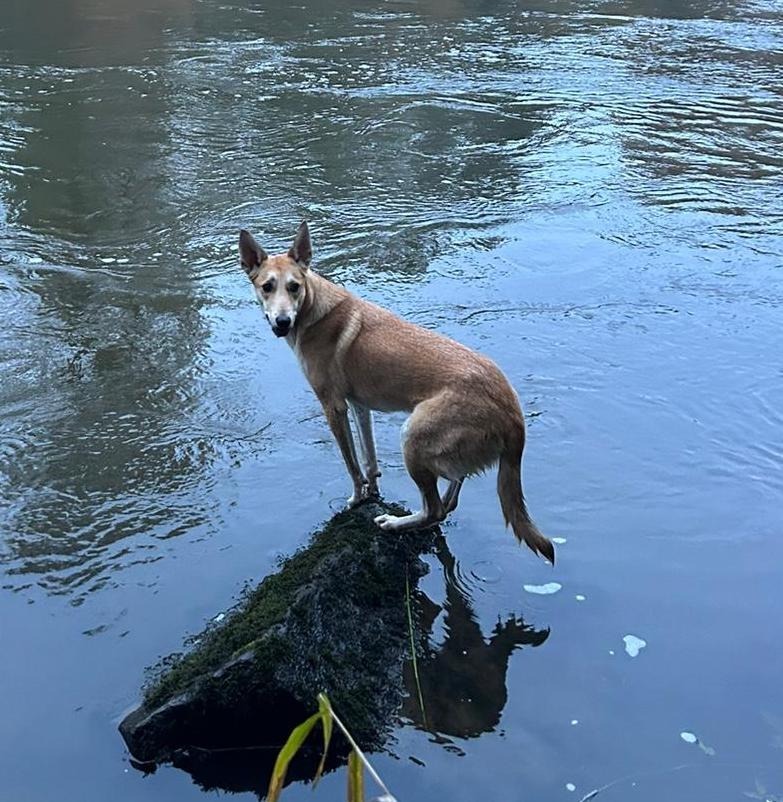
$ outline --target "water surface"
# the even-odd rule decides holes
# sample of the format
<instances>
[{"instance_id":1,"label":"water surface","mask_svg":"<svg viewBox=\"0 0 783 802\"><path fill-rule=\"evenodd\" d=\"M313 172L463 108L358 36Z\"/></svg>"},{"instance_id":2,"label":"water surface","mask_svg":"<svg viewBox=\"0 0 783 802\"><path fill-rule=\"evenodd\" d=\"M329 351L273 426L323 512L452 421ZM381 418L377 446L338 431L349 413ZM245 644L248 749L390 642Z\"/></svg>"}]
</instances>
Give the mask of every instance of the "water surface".
<instances>
[{"instance_id":1,"label":"water surface","mask_svg":"<svg viewBox=\"0 0 783 802\"><path fill-rule=\"evenodd\" d=\"M310 219L317 269L365 296L479 349L497 360L519 392L530 422L524 481L531 509L544 532L564 539L554 572L519 548L503 527L492 476L472 480L445 532L454 563L433 563L421 588L432 604L433 651L423 683L439 737L425 731L413 705L403 708L395 740L374 762L399 799L577 799L597 787L606 800L781 798L783 794L783 648L781 644L783 396L783 9L779 2L491 2L476 0L298 5L188 0L6 2L0 18L0 522L3 720L0 726L0 800L198 800L205 793L186 773L167 767L146 778L131 768L115 724L137 699L145 668L231 604L246 582L257 582L343 502L349 486L315 400L286 346L270 335L235 259L236 229L248 226L268 250L286 247L300 219ZM416 501L398 450L399 415L377 421L384 490L391 499ZM342 799L339 771L317 793ZM284 797L309 800L309 788L295 784ZM626 650L627 636L646 642L634 658ZM551 583L562 586L554 594L524 591Z\"/></svg>"}]
</instances>

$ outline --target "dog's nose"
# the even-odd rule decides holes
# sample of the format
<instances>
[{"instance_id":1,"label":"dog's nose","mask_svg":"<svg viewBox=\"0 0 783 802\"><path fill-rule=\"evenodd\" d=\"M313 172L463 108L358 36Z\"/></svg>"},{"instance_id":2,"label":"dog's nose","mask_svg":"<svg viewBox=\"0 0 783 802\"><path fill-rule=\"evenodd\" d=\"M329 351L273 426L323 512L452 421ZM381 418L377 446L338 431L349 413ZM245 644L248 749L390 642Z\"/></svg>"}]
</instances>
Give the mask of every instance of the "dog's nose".
<instances>
[{"instance_id":1,"label":"dog's nose","mask_svg":"<svg viewBox=\"0 0 783 802\"><path fill-rule=\"evenodd\" d=\"M278 315L275 319L273 327L273 332L278 336L285 336L289 332L291 324L291 318L287 315Z\"/></svg>"}]
</instances>

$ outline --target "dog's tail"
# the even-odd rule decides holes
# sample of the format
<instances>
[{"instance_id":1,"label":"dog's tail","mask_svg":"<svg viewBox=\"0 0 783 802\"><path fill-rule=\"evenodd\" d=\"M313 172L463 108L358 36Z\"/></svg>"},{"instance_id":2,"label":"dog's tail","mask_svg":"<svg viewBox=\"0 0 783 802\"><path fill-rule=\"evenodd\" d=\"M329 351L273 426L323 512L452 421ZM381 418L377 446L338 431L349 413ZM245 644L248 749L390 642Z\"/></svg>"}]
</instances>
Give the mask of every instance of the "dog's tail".
<instances>
[{"instance_id":1,"label":"dog's tail","mask_svg":"<svg viewBox=\"0 0 783 802\"><path fill-rule=\"evenodd\" d=\"M524 541L533 552L541 555L554 565L555 559L554 544L540 532L530 517L525 505L521 482L521 462L524 443L524 423L514 436L514 442L509 444L500 457L497 487L503 514L507 525L511 526L514 533L520 542Z\"/></svg>"}]
</instances>

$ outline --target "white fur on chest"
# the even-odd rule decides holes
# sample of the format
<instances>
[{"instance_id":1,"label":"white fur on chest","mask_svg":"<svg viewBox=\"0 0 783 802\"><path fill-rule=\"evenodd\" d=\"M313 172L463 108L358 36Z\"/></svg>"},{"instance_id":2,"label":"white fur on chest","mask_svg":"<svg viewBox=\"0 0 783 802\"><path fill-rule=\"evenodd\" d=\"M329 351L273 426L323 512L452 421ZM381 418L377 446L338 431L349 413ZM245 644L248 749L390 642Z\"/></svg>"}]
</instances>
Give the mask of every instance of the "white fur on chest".
<instances>
[{"instance_id":1,"label":"white fur on chest","mask_svg":"<svg viewBox=\"0 0 783 802\"><path fill-rule=\"evenodd\" d=\"M298 342L293 334L290 334L286 339L289 345L294 353L302 371L309 382L310 380L310 374L308 370L308 362L300 347Z\"/></svg>"}]
</instances>

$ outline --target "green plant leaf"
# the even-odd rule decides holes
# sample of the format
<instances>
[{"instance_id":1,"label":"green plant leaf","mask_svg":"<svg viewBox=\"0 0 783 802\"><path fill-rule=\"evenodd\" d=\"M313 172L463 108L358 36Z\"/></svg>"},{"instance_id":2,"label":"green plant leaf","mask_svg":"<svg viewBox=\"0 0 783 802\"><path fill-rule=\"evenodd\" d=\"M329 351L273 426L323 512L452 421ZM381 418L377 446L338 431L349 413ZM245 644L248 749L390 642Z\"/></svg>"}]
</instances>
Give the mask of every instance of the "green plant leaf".
<instances>
[{"instance_id":1,"label":"green plant leaf","mask_svg":"<svg viewBox=\"0 0 783 802\"><path fill-rule=\"evenodd\" d=\"M363 782L364 778L363 771L363 764L357 752L353 749L349 755L348 766L348 802L364 802L364 791Z\"/></svg>"},{"instance_id":2,"label":"green plant leaf","mask_svg":"<svg viewBox=\"0 0 783 802\"><path fill-rule=\"evenodd\" d=\"M320 710L294 729L278 755L273 771L267 794L267 802L277 802L281 792L289 765L317 722L322 719Z\"/></svg>"},{"instance_id":3,"label":"green plant leaf","mask_svg":"<svg viewBox=\"0 0 783 802\"><path fill-rule=\"evenodd\" d=\"M323 693L319 693L317 698L319 706L319 714L321 718L323 730L324 746L323 753L313 781L313 788L315 788L320 780L324 769L332 734L333 722L331 705L327 696Z\"/></svg>"}]
</instances>

